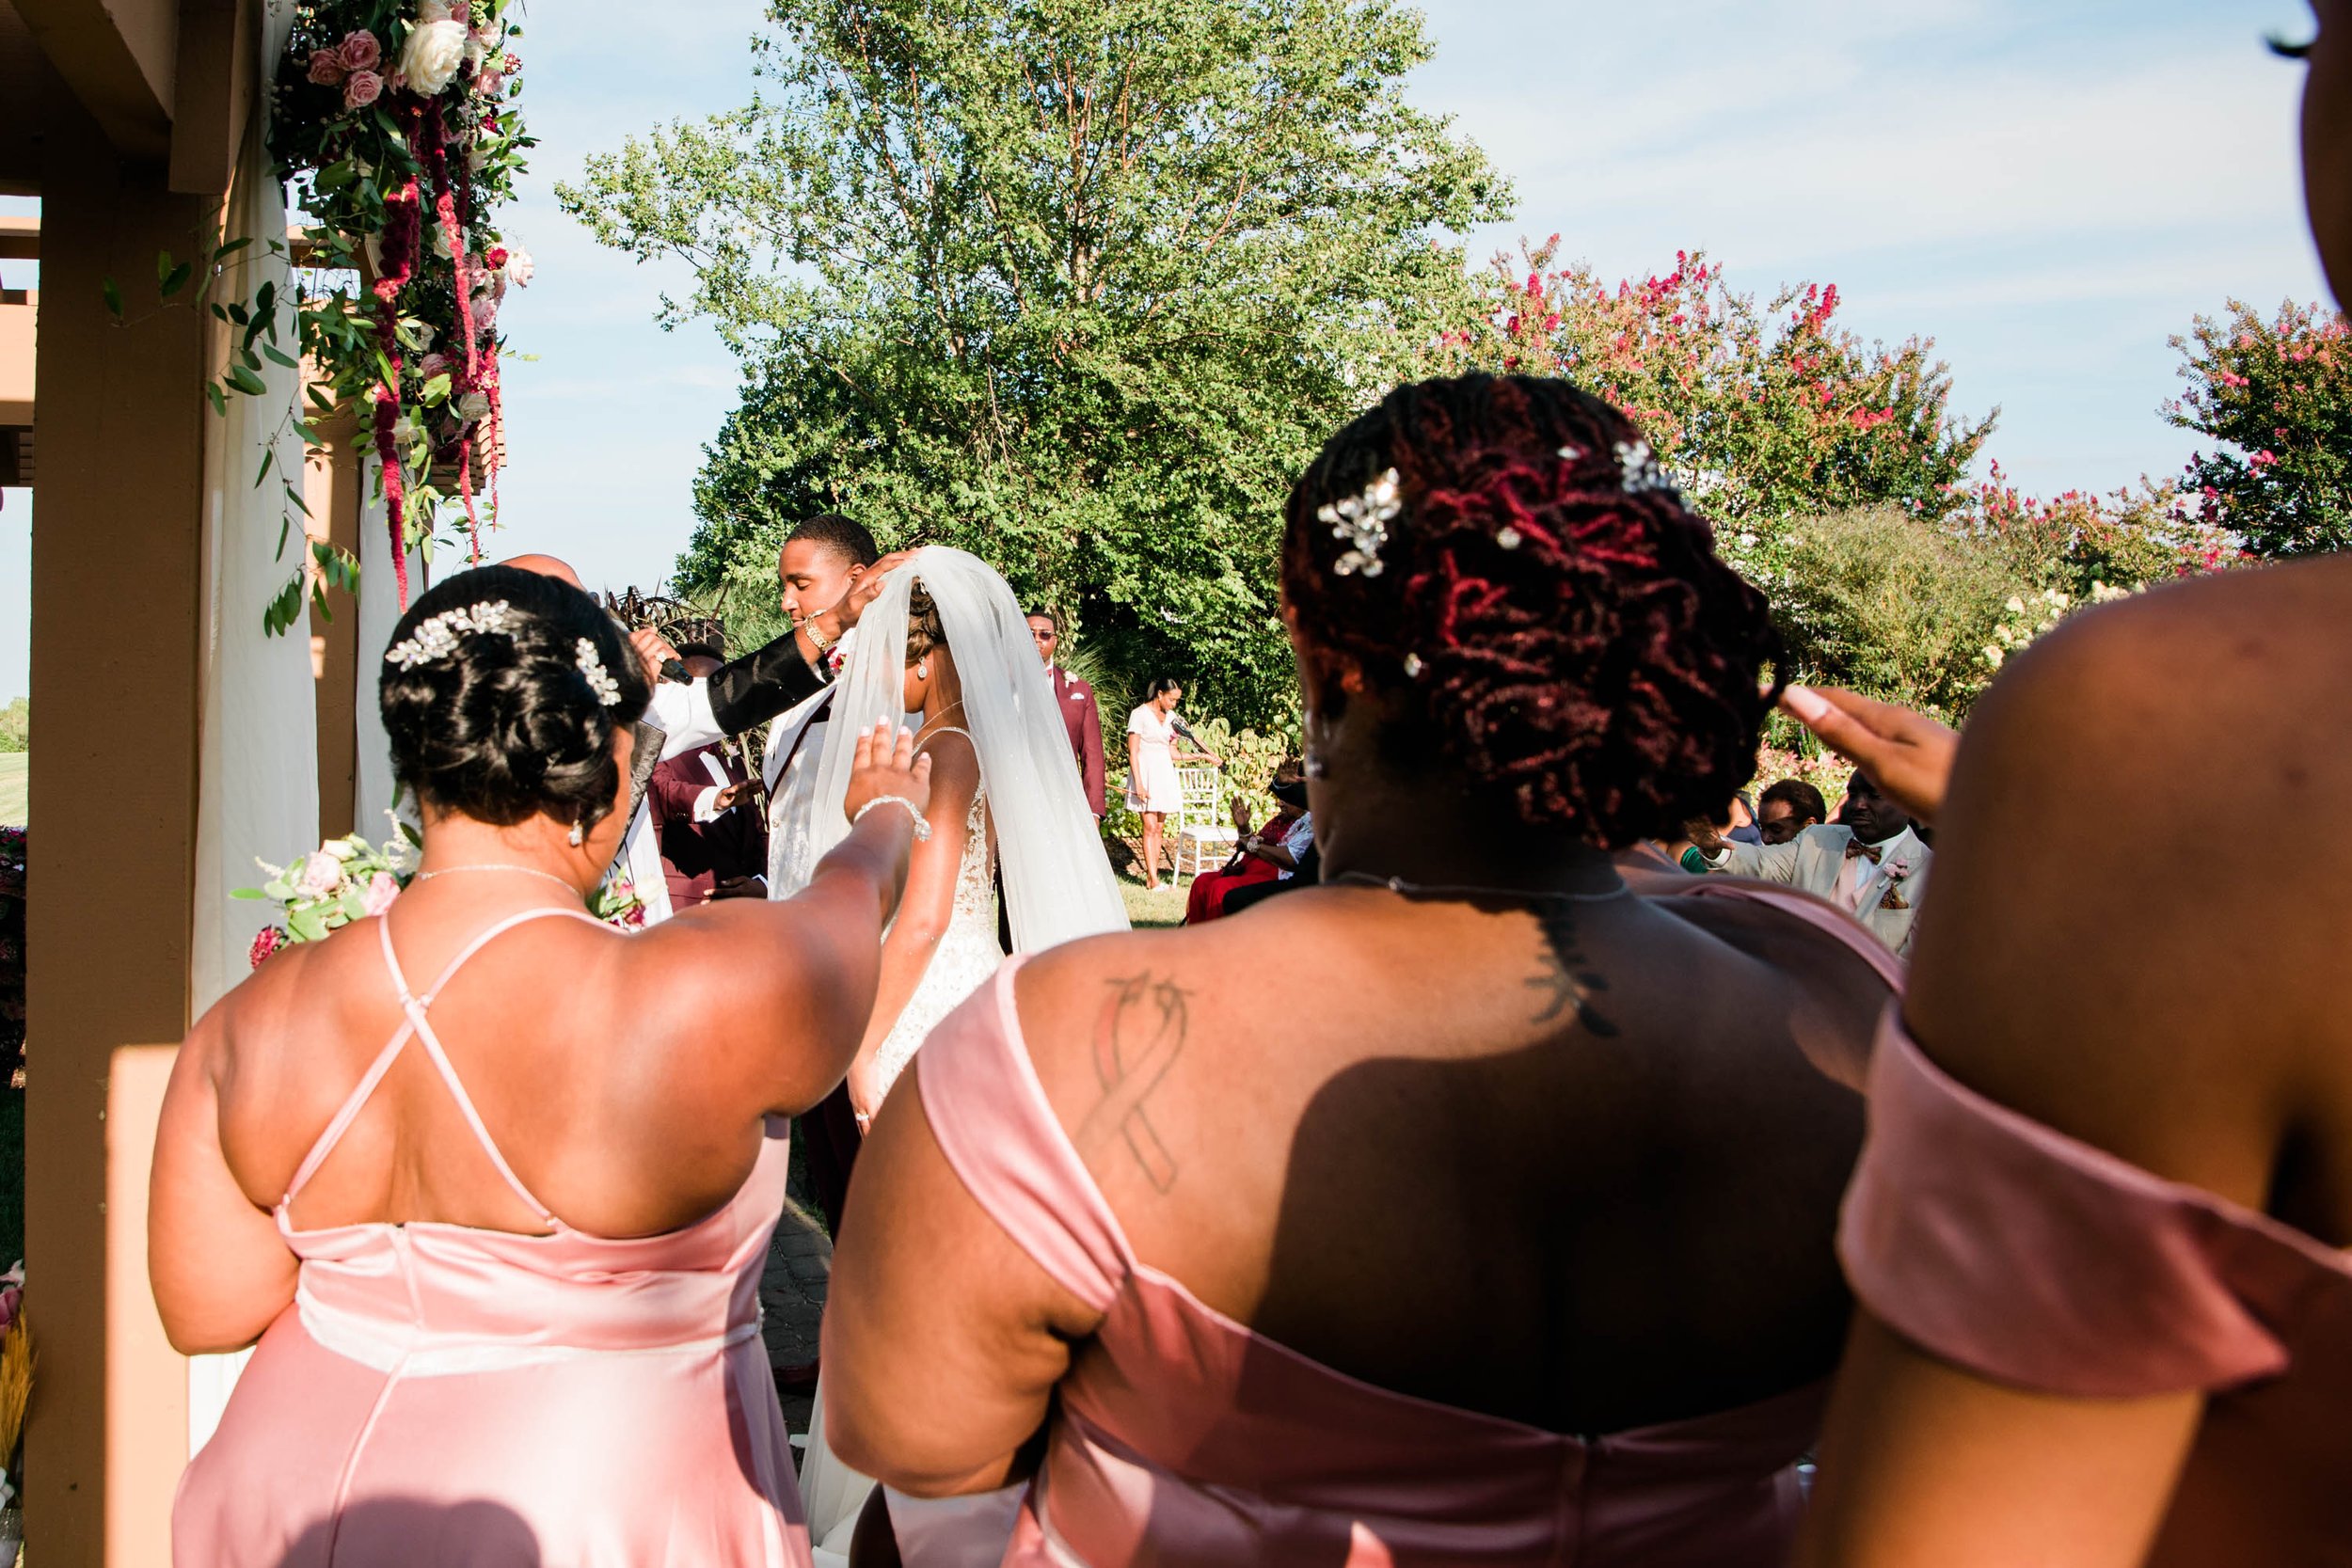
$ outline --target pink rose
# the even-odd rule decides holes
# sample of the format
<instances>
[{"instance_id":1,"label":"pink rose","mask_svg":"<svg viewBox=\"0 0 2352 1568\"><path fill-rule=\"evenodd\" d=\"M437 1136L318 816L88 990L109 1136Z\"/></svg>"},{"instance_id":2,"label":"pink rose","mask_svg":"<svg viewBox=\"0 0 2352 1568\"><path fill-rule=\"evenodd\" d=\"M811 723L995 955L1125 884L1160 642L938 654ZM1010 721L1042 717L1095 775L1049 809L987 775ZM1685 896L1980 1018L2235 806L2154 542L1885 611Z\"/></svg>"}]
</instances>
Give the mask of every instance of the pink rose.
<instances>
[{"instance_id":1,"label":"pink rose","mask_svg":"<svg viewBox=\"0 0 2352 1568\"><path fill-rule=\"evenodd\" d=\"M312 84L328 87L337 86L342 82L348 70L338 51L322 49L312 53L308 71L308 80Z\"/></svg>"},{"instance_id":2,"label":"pink rose","mask_svg":"<svg viewBox=\"0 0 2352 1568\"><path fill-rule=\"evenodd\" d=\"M453 366L448 356L437 352L425 355L419 365L419 373L423 381L429 382L438 375L451 372Z\"/></svg>"},{"instance_id":3,"label":"pink rose","mask_svg":"<svg viewBox=\"0 0 2352 1568\"><path fill-rule=\"evenodd\" d=\"M373 103L380 97L384 87L383 78L374 71L367 70L354 70L347 79L344 89L344 102L346 109L356 109Z\"/></svg>"},{"instance_id":4,"label":"pink rose","mask_svg":"<svg viewBox=\"0 0 2352 1568\"><path fill-rule=\"evenodd\" d=\"M306 857L295 885L296 892L306 897L322 897L335 891L342 879L342 863L333 855L321 851Z\"/></svg>"},{"instance_id":5,"label":"pink rose","mask_svg":"<svg viewBox=\"0 0 2352 1568\"><path fill-rule=\"evenodd\" d=\"M374 70L381 61L382 50L380 42L371 31L361 29L349 34L342 42L339 52L345 66L353 71Z\"/></svg>"},{"instance_id":6,"label":"pink rose","mask_svg":"<svg viewBox=\"0 0 2352 1568\"><path fill-rule=\"evenodd\" d=\"M396 879L389 872L379 871L373 875L366 888L363 896L364 913L369 916L380 916L390 907L402 891Z\"/></svg>"}]
</instances>

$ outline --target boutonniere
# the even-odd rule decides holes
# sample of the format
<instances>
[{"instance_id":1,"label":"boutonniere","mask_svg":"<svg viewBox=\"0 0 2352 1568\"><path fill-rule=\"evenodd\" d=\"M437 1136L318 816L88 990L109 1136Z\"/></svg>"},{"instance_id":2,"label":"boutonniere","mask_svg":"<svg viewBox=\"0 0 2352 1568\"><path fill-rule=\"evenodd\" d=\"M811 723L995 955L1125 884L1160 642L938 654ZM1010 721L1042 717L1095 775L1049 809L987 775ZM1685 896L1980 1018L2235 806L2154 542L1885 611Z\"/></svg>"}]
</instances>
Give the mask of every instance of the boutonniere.
<instances>
[{"instance_id":1,"label":"boutonniere","mask_svg":"<svg viewBox=\"0 0 2352 1568\"><path fill-rule=\"evenodd\" d=\"M847 651L844 641L838 641L825 651L823 657L829 674L837 677L846 662Z\"/></svg>"},{"instance_id":2,"label":"boutonniere","mask_svg":"<svg viewBox=\"0 0 2352 1568\"><path fill-rule=\"evenodd\" d=\"M1883 876L1888 885L1879 906L1883 911L1903 911L1911 907L1900 892L1900 884L1913 875L1916 867L1908 856L1890 858L1882 864Z\"/></svg>"}]
</instances>

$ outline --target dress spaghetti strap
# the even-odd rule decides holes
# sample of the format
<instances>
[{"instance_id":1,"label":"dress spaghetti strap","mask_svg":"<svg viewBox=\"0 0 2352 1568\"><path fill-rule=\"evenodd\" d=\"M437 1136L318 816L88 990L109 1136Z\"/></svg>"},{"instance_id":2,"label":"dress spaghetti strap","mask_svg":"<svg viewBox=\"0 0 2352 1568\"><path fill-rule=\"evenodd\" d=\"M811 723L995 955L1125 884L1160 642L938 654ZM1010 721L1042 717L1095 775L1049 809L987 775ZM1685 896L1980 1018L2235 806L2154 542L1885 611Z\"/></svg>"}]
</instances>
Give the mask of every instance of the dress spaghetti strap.
<instances>
[{"instance_id":1,"label":"dress spaghetti strap","mask_svg":"<svg viewBox=\"0 0 2352 1568\"><path fill-rule=\"evenodd\" d=\"M421 1038L431 1061L490 1164L516 1196L550 1227L561 1227L562 1222L521 1182L495 1143L431 1026L426 1011L459 971L492 941L516 927L551 916L601 924L584 911L541 907L503 918L469 941L421 996L413 994L390 942L388 915L377 918L380 949L405 1020L373 1062L303 1160L278 1206L285 1212L339 1143L411 1037Z\"/></svg>"}]
</instances>

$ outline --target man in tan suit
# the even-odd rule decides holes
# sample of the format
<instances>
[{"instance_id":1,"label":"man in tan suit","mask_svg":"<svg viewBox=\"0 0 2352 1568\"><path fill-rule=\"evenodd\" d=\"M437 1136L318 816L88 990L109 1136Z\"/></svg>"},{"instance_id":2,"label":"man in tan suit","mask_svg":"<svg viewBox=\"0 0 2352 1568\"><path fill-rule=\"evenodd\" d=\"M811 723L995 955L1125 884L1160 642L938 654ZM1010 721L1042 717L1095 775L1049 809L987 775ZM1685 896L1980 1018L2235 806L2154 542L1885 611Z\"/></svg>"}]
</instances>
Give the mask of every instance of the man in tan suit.
<instances>
[{"instance_id":1,"label":"man in tan suit","mask_svg":"<svg viewBox=\"0 0 2352 1568\"><path fill-rule=\"evenodd\" d=\"M1899 957L1908 957L1917 908L1926 893L1932 852L1917 836L1911 816L1882 793L1867 776L1856 771L1851 780L1842 825L1809 826L1786 844L1753 846L1726 841L1710 825L1692 823L1691 837L1713 871L1792 886L1818 895L1852 915Z\"/></svg>"}]
</instances>

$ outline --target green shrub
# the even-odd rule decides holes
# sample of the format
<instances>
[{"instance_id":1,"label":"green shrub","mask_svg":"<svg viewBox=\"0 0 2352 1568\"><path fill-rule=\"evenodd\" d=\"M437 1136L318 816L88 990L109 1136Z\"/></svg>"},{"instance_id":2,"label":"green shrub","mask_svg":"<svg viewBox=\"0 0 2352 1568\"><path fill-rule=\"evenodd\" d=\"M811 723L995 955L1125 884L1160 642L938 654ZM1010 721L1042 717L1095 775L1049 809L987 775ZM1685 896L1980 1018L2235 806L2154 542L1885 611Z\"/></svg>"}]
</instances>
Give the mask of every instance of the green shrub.
<instances>
[{"instance_id":1,"label":"green shrub","mask_svg":"<svg viewBox=\"0 0 2352 1568\"><path fill-rule=\"evenodd\" d=\"M24 753L29 749L29 698L19 697L0 710L0 753Z\"/></svg>"},{"instance_id":2,"label":"green shrub","mask_svg":"<svg viewBox=\"0 0 2352 1568\"><path fill-rule=\"evenodd\" d=\"M1995 672L1986 653L2012 598L2036 593L1997 548L1889 507L1823 513L1789 524L1787 562L1780 581L1765 585L1788 646L1792 678L1843 687L1926 710L1957 722Z\"/></svg>"}]
</instances>

